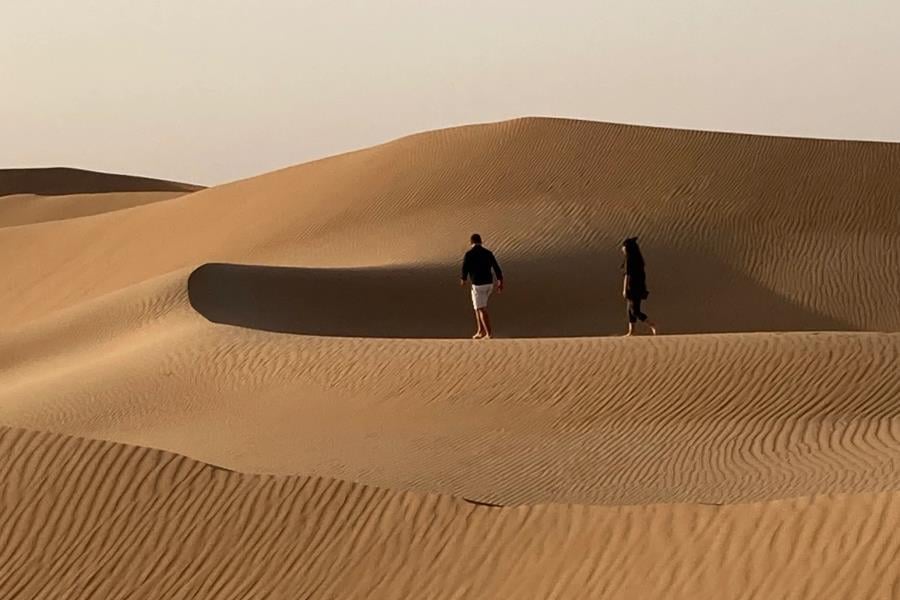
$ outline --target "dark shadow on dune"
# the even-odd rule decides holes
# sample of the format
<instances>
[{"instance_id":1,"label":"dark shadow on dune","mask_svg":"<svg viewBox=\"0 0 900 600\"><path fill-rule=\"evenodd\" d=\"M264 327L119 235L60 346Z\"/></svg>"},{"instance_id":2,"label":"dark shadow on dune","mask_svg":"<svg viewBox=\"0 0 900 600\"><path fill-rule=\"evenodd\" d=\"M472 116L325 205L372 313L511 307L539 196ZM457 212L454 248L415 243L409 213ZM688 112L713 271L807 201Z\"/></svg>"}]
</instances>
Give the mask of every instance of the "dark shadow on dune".
<instances>
[{"instance_id":1,"label":"dark shadow on dune","mask_svg":"<svg viewBox=\"0 0 900 600\"><path fill-rule=\"evenodd\" d=\"M449 265L409 268L316 269L211 263L201 266L191 274L188 284L190 302L194 309L212 322L275 332L335 336L406 338L465 338L475 330L468 290L458 287L456 267ZM496 337L556 337L614 335L622 333L626 324L617 263L605 264L584 257L554 257L523 263L511 261L504 264L508 290L490 301ZM645 309L669 333L829 330L851 330L849 325L795 305L722 264L701 256L670 257L666 263L686 265L682 272L655 272L651 264L648 268L651 295Z\"/></svg>"},{"instance_id":2,"label":"dark shadow on dune","mask_svg":"<svg viewBox=\"0 0 900 600\"><path fill-rule=\"evenodd\" d=\"M0 196L19 194L32 194L48 196L93 193L126 192L190 192L200 190L204 187L194 185L148 178L97 172L68 168L11 169L0 170Z\"/></svg>"}]
</instances>

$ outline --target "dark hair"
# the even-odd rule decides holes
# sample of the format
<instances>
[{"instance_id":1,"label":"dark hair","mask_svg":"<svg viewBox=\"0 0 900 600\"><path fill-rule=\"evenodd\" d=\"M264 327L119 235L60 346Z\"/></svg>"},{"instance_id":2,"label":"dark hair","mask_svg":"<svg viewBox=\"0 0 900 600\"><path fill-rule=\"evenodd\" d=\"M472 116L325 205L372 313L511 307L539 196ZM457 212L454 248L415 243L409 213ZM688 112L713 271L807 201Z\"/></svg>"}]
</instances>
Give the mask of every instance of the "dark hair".
<instances>
[{"instance_id":1,"label":"dark hair","mask_svg":"<svg viewBox=\"0 0 900 600\"><path fill-rule=\"evenodd\" d=\"M624 240L622 244L626 252L626 261L629 266L630 267L643 270L645 263L640 248L637 242L638 237L631 237Z\"/></svg>"},{"instance_id":2,"label":"dark hair","mask_svg":"<svg viewBox=\"0 0 900 600\"><path fill-rule=\"evenodd\" d=\"M479 233L473 233L470 238L471 243L476 244L482 244L482 239Z\"/></svg>"}]
</instances>

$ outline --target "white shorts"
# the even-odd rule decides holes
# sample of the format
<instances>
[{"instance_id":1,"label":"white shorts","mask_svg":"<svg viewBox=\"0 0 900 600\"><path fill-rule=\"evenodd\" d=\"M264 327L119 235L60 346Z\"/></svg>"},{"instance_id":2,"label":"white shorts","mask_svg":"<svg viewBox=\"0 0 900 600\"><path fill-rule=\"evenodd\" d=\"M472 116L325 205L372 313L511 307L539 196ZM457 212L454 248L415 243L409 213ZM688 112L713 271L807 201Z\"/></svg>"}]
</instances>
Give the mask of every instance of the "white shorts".
<instances>
[{"instance_id":1,"label":"white shorts","mask_svg":"<svg viewBox=\"0 0 900 600\"><path fill-rule=\"evenodd\" d=\"M493 290L494 284L477 285L472 285L471 293L473 305L475 310L487 308L489 298Z\"/></svg>"}]
</instances>

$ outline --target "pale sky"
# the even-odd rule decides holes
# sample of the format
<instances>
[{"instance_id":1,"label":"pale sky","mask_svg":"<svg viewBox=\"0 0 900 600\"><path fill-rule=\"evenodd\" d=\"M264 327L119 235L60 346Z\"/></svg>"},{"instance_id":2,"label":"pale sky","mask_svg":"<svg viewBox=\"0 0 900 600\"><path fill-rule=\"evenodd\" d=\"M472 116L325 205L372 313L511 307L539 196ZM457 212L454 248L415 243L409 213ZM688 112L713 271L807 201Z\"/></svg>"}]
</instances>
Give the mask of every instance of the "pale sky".
<instances>
[{"instance_id":1,"label":"pale sky","mask_svg":"<svg viewBox=\"0 0 900 600\"><path fill-rule=\"evenodd\" d=\"M214 184L381 142L422 130L529 115L564 116L604 121L804 136L900 141L900 2L893 0L635 0L612 2L597 0L310 0L0 0L0 167L68 166Z\"/></svg>"}]
</instances>

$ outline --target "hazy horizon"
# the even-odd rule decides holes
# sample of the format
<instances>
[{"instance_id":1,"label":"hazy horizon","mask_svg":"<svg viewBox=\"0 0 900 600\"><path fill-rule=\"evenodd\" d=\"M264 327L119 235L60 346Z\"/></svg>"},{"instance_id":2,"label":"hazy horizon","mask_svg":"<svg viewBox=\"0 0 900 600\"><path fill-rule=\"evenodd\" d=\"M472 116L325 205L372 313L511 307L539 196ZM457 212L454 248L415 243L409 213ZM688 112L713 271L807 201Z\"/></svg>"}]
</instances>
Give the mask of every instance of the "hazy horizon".
<instances>
[{"instance_id":1,"label":"hazy horizon","mask_svg":"<svg viewBox=\"0 0 900 600\"><path fill-rule=\"evenodd\" d=\"M686 128L811 137L900 141L900 83L894 74L900 41L893 30L900 19L900 7L882 0L867 2L801 0L788 6L769 0L728 7L710 1L692 0L677 7L646 2L600 6L592 2L545 3L500 1L486 5L466 0L442 7L403 0L386 8L355 0L336 7L325 3L272 1L261 7L238 1L135 1L126 11L100 2L51 0L37 5L16 5L0 8L0 76L3 80L0 167L66 166L215 184L436 128L534 115Z\"/></svg>"}]
</instances>

